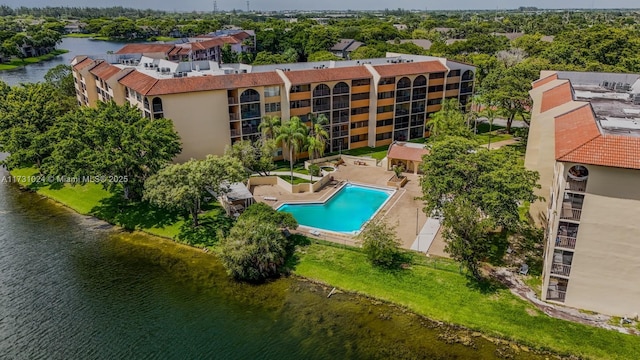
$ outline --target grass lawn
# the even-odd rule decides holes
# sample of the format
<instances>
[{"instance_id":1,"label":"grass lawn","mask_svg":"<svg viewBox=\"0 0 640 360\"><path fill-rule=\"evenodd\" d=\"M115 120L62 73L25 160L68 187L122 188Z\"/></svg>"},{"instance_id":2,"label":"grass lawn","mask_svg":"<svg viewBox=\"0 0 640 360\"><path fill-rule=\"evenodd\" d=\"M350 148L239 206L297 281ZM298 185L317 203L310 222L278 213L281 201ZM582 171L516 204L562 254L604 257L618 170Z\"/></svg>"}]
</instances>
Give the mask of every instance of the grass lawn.
<instances>
[{"instance_id":1,"label":"grass lawn","mask_svg":"<svg viewBox=\"0 0 640 360\"><path fill-rule=\"evenodd\" d=\"M120 192L111 192L106 190L99 184L90 183L82 185L60 184L45 185L39 183L35 185L26 180L20 184L28 187L49 198L63 204L81 214L94 216L129 230L140 230L155 235L175 239L181 234L181 229L185 222L185 217L178 212L161 209L144 202L129 202L125 200ZM215 219L224 214L222 207L215 202L203 205L203 213L199 215L202 220ZM30 168L12 170L11 174L20 181L20 177L28 177L37 175L37 170Z\"/></svg>"},{"instance_id":2,"label":"grass lawn","mask_svg":"<svg viewBox=\"0 0 640 360\"><path fill-rule=\"evenodd\" d=\"M283 161L278 161L274 164L276 168L272 171L286 172L290 172L291 168L289 162ZM295 163L293 167L293 171L302 174L308 175L309 171L304 167L304 163Z\"/></svg>"},{"instance_id":3,"label":"grass lawn","mask_svg":"<svg viewBox=\"0 0 640 360\"><path fill-rule=\"evenodd\" d=\"M10 62L6 63L0 64L0 70L9 70L18 68L27 65L37 63L51 59L58 55L69 52L69 50L57 49L48 54L36 57L31 57L22 59L16 58L12 59Z\"/></svg>"},{"instance_id":4,"label":"grass lawn","mask_svg":"<svg viewBox=\"0 0 640 360\"><path fill-rule=\"evenodd\" d=\"M575 354L582 357L604 359L640 359L640 337L626 335L611 331L551 318L543 314L533 306L511 294L507 289L475 286L463 275L458 272L456 264L440 259L436 270L433 265L413 265L410 270L386 271L373 268L359 249L345 248L335 245L314 241L311 245L301 250L299 263L295 271L298 275L324 282L345 290L357 292L402 305L429 318L462 325L487 334L517 341L539 349L547 349L558 352Z\"/></svg>"},{"instance_id":5,"label":"grass lawn","mask_svg":"<svg viewBox=\"0 0 640 360\"><path fill-rule=\"evenodd\" d=\"M97 36L97 33L87 33L89 34L81 33L75 33L71 34L67 34L62 37L77 38L91 38Z\"/></svg>"},{"instance_id":6,"label":"grass lawn","mask_svg":"<svg viewBox=\"0 0 640 360\"><path fill-rule=\"evenodd\" d=\"M492 144L501 141L507 140L513 138L513 135L509 134L498 134L497 131L493 131L490 133L486 132L488 133L477 134L475 138L481 143L479 144L488 144L490 138Z\"/></svg>"},{"instance_id":7,"label":"grass lawn","mask_svg":"<svg viewBox=\"0 0 640 360\"><path fill-rule=\"evenodd\" d=\"M177 40L177 38L170 37L164 36L155 36L147 39L147 41L153 42L154 41L161 41L168 42Z\"/></svg>"},{"instance_id":8,"label":"grass lawn","mask_svg":"<svg viewBox=\"0 0 640 360\"><path fill-rule=\"evenodd\" d=\"M288 175L279 175L280 178L294 185L306 183L311 183L311 181L309 180L293 176L293 182L291 181L291 177Z\"/></svg>"},{"instance_id":9,"label":"grass lawn","mask_svg":"<svg viewBox=\"0 0 640 360\"><path fill-rule=\"evenodd\" d=\"M373 148L369 147L365 147L349 150L341 152L346 155L356 156L371 157L379 161L386 157L389 145L382 146Z\"/></svg>"}]
</instances>

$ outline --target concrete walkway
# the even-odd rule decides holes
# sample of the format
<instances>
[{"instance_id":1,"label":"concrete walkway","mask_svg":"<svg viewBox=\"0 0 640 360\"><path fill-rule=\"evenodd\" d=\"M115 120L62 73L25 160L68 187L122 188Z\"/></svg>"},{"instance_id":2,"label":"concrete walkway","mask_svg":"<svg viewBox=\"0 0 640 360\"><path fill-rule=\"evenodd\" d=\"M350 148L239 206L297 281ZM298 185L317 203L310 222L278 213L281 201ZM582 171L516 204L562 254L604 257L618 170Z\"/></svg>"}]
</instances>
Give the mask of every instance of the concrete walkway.
<instances>
[{"instance_id":1,"label":"concrete walkway","mask_svg":"<svg viewBox=\"0 0 640 360\"><path fill-rule=\"evenodd\" d=\"M415 240L410 249L426 253L429 249L435 238L441 226L440 220L429 217L426 222L417 236Z\"/></svg>"},{"instance_id":2,"label":"concrete walkway","mask_svg":"<svg viewBox=\"0 0 640 360\"><path fill-rule=\"evenodd\" d=\"M512 139L507 139L509 140L505 140L496 142L492 142L490 148L491 150L495 150L500 148L504 146L515 144L519 142L518 140ZM488 144L484 144L480 146L486 148L488 147Z\"/></svg>"}]
</instances>

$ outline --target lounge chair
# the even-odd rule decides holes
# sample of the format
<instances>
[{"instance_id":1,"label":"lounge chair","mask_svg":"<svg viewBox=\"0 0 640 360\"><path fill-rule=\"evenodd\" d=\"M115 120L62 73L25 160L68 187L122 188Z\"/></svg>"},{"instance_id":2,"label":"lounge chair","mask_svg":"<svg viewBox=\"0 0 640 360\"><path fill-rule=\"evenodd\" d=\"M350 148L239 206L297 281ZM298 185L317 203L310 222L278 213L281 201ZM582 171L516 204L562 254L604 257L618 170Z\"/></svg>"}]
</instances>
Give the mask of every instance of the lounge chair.
<instances>
[{"instance_id":1,"label":"lounge chair","mask_svg":"<svg viewBox=\"0 0 640 360\"><path fill-rule=\"evenodd\" d=\"M276 197L268 196L264 196L263 199L267 201L277 201L277 198Z\"/></svg>"},{"instance_id":2,"label":"lounge chair","mask_svg":"<svg viewBox=\"0 0 640 360\"><path fill-rule=\"evenodd\" d=\"M519 270L519 274L523 275L527 275L529 270L529 266L526 264L522 264L522 265Z\"/></svg>"},{"instance_id":3,"label":"lounge chair","mask_svg":"<svg viewBox=\"0 0 640 360\"><path fill-rule=\"evenodd\" d=\"M317 237L321 236L321 232L318 230L317 230L313 229L315 230L310 230L309 233L314 236L318 236Z\"/></svg>"}]
</instances>

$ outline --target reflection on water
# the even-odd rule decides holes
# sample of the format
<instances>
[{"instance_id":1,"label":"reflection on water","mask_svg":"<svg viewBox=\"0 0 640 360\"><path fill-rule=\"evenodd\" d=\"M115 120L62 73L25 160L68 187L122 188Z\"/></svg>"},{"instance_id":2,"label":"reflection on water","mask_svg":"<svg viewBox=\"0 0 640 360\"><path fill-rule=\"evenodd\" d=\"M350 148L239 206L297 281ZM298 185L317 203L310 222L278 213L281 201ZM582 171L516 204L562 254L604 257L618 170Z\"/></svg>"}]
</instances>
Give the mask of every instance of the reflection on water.
<instances>
[{"instance_id":1,"label":"reflection on water","mask_svg":"<svg viewBox=\"0 0 640 360\"><path fill-rule=\"evenodd\" d=\"M30 65L12 70L0 71L0 80L11 85L15 85L28 82L39 82L44 80L44 76L48 70L60 64L65 64L69 65L72 59L78 55L94 55L105 54L109 51L116 51L121 48L124 44L122 43L102 41L96 41L86 38L63 38L62 43L56 48L69 50L69 52L55 57L53 59Z\"/></svg>"},{"instance_id":2,"label":"reflection on water","mask_svg":"<svg viewBox=\"0 0 640 360\"><path fill-rule=\"evenodd\" d=\"M247 359L495 359L499 352L513 353L507 345L497 346L481 338L469 338L474 347L446 343L434 324L394 307L346 294L337 294L327 300L328 289L311 283L289 278L258 286L237 283L227 277L220 263L212 255L168 241L141 234L122 232L92 218L77 215L34 194L19 190L14 184L0 184L0 352L5 358L108 359L143 358L179 359L190 358ZM542 359L527 353L518 353L515 359Z\"/></svg>"}]
</instances>

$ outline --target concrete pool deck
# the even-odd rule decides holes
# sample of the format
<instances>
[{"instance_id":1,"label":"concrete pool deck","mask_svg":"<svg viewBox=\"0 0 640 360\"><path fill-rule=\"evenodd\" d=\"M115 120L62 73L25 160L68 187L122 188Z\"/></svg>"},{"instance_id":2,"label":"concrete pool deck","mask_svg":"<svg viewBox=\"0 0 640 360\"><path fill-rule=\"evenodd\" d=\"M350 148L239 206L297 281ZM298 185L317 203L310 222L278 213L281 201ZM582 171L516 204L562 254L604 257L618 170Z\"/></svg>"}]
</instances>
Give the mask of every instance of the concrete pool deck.
<instances>
[{"instance_id":1,"label":"concrete pool deck","mask_svg":"<svg viewBox=\"0 0 640 360\"><path fill-rule=\"evenodd\" d=\"M422 192L419 180L421 176L409 173L405 173L409 181L405 186L395 193L382 209L379 214L390 224L398 224L396 231L403 248L410 249L427 221L427 217L423 212ZM311 201L324 200L337 190L339 186L327 185L316 193L304 193L292 194L287 192L278 186L267 185L253 186L250 190L254 195L255 201L264 202L276 208L286 201ZM337 182L346 181L387 188L387 182L393 175L393 171L386 171L386 166L369 166L346 164L338 167L332 174ZM350 236L321 231L320 235L315 237L343 244L355 245L354 239ZM432 255L447 256L443 251L444 243L438 231L429 248L428 253ZM308 228L301 227L300 232L310 236ZM277 199L277 201L266 200L264 197Z\"/></svg>"}]
</instances>

